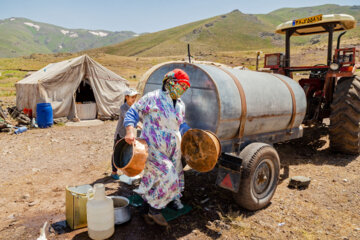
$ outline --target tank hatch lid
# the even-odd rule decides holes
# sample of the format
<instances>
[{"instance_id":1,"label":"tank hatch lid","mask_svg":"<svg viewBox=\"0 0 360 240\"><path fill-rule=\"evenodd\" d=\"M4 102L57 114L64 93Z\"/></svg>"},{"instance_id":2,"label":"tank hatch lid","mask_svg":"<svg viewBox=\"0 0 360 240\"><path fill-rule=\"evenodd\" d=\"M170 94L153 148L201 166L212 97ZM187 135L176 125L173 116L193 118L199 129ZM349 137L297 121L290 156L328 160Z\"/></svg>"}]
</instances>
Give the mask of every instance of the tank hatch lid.
<instances>
[{"instance_id":1,"label":"tank hatch lid","mask_svg":"<svg viewBox=\"0 0 360 240\"><path fill-rule=\"evenodd\" d=\"M285 34L289 30L294 30L293 36L308 35L315 34L319 34L328 32L327 26L334 24L334 31L340 31L352 29L356 27L356 21L354 17L350 15L346 14L332 14L324 15L320 14L315 16L300 19L292 20L288 21L277 26L275 32L281 34Z\"/></svg>"}]
</instances>

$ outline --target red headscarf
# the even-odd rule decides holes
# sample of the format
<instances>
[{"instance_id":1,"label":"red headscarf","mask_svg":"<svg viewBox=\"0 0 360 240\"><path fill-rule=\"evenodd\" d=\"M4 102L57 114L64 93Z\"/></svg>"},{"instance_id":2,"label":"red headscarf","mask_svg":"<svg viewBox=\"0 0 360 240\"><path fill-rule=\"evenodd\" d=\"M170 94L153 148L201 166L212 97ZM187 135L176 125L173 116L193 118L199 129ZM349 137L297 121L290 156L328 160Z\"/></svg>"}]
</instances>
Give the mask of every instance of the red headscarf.
<instances>
[{"instance_id":1,"label":"red headscarf","mask_svg":"<svg viewBox=\"0 0 360 240\"><path fill-rule=\"evenodd\" d=\"M182 82L186 84L190 87L189 77L186 72L180 69L175 69L165 74L163 81L163 82L167 80L167 79L171 79L178 83L180 83Z\"/></svg>"}]
</instances>

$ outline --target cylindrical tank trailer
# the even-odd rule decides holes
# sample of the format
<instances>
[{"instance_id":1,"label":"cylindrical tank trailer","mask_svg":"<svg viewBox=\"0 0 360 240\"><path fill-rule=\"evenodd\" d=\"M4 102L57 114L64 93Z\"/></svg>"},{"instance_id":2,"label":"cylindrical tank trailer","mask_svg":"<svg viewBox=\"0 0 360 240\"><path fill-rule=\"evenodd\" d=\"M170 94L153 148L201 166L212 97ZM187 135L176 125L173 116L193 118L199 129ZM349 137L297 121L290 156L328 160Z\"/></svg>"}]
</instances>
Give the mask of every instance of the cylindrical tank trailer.
<instances>
[{"instance_id":1,"label":"cylindrical tank trailer","mask_svg":"<svg viewBox=\"0 0 360 240\"><path fill-rule=\"evenodd\" d=\"M184 69L190 78L191 88L187 90L181 98L186 106L186 122L192 128L212 131L220 139L222 154L218 162L218 171L217 184L234 192L234 198L239 205L250 210L256 210L268 205L276 189L280 168L280 164L278 154L271 144L301 137L302 133L301 124L306 114L306 98L303 90L297 82L283 75L245 70L234 69L220 64L208 63L168 62L153 67L146 73L141 81L143 94L161 88L163 75L176 68Z\"/></svg>"}]
</instances>

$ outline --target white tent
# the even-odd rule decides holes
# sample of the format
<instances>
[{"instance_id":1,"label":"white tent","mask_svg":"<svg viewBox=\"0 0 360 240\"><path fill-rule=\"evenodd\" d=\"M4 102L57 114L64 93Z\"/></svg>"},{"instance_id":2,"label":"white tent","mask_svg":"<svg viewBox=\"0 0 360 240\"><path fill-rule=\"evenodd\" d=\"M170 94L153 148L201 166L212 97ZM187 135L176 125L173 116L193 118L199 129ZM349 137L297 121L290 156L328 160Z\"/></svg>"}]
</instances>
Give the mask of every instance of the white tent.
<instances>
[{"instance_id":1,"label":"white tent","mask_svg":"<svg viewBox=\"0 0 360 240\"><path fill-rule=\"evenodd\" d=\"M96 62L87 55L83 55L72 59L50 64L20 81L16 84L16 103L19 110L26 108L32 109L33 115L36 113L36 107L37 103L51 103L53 111L54 118L63 117L67 117L70 119L77 117L76 102L84 102L88 101L96 103L97 116L100 118L107 118L118 115L120 106L124 100L124 93L128 86L128 81Z\"/></svg>"}]
</instances>

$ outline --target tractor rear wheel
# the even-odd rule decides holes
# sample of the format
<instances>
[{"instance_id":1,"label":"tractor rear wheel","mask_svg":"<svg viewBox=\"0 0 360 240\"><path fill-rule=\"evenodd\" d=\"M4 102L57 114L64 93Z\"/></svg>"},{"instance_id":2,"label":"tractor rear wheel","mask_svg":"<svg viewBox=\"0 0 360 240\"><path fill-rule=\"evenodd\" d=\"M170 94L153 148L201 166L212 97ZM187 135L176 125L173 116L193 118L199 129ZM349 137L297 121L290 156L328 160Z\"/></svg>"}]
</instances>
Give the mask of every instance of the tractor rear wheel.
<instances>
[{"instance_id":1,"label":"tractor rear wheel","mask_svg":"<svg viewBox=\"0 0 360 240\"><path fill-rule=\"evenodd\" d=\"M331 149L337 152L341 152L347 154L359 154L360 150L360 77L358 76L347 78L343 78L339 79L335 90L331 107L329 134Z\"/></svg>"}]
</instances>

